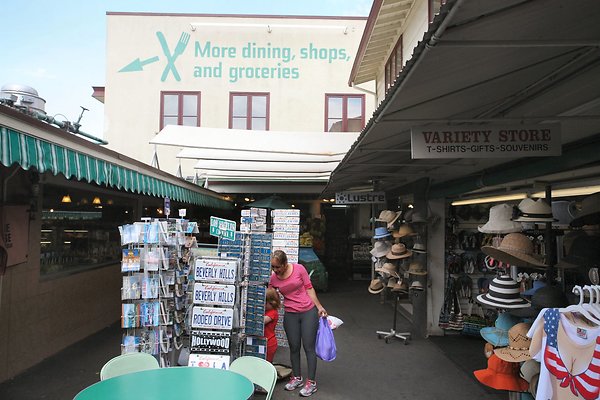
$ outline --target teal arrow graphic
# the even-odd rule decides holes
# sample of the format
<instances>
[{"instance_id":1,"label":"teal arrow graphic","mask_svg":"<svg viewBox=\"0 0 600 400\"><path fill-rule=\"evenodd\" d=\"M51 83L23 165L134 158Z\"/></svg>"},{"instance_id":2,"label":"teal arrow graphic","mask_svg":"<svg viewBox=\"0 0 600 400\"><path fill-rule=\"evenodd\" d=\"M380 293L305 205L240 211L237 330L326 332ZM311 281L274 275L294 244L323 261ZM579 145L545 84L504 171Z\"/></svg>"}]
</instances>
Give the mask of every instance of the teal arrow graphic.
<instances>
[{"instance_id":1,"label":"teal arrow graphic","mask_svg":"<svg viewBox=\"0 0 600 400\"><path fill-rule=\"evenodd\" d=\"M138 58L118 71L119 72L129 72L142 71L144 66L151 63L155 62L159 60L159 56L157 56L144 60L140 60L140 58Z\"/></svg>"}]
</instances>

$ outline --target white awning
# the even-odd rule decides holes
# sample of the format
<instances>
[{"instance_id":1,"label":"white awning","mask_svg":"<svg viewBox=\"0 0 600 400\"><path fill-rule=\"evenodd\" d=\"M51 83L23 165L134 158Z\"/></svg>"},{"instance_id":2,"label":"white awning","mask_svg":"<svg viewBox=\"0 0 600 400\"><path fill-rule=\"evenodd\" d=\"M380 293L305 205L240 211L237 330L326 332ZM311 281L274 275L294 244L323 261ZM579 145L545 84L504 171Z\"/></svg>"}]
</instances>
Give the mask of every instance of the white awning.
<instances>
[{"instance_id":1,"label":"white awning","mask_svg":"<svg viewBox=\"0 0 600 400\"><path fill-rule=\"evenodd\" d=\"M196 168L200 177L259 180L279 180L304 181L311 180L326 181L355 141L359 133L355 132L300 132L278 131L256 131L214 128L180 126L168 125L149 143L160 145L184 147L176 157L184 159L197 159Z\"/></svg>"}]
</instances>

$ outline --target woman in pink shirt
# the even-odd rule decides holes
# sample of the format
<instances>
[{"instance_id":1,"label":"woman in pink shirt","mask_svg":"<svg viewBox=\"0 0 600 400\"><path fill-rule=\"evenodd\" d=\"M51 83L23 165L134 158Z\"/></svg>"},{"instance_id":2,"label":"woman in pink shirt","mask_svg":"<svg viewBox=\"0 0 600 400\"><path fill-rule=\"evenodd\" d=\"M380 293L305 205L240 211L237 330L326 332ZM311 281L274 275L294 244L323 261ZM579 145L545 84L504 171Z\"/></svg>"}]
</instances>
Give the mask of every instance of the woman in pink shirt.
<instances>
[{"instance_id":1,"label":"woman in pink shirt","mask_svg":"<svg viewBox=\"0 0 600 400\"><path fill-rule=\"evenodd\" d=\"M290 391L303 386L303 379L301 375L300 348L303 347L306 355L308 370L307 380L300 392L303 397L311 396L317 389L315 378L317 359L315 349L316 335L318 327L319 316L327 318L327 312L321 304L318 299L307 272L303 265L288 262L286 253L280 250L275 250L272 255L271 262L273 273L270 279L270 286L275 288L283 295L285 312L283 323L290 349L290 360L292 365L293 375L285 386L285 389Z\"/></svg>"}]
</instances>

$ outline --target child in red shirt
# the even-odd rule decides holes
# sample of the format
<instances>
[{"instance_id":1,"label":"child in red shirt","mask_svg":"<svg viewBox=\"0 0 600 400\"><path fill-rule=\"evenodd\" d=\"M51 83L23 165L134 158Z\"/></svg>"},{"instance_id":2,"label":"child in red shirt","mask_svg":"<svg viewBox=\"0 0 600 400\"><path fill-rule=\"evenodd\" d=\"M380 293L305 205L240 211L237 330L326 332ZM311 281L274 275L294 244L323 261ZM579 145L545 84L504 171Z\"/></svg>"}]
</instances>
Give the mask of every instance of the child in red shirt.
<instances>
[{"instance_id":1,"label":"child in red shirt","mask_svg":"<svg viewBox=\"0 0 600 400\"><path fill-rule=\"evenodd\" d=\"M266 293L265 313L264 320L264 335L267 340L267 347L266 360L272 363L278 345L276 336L275 335L275 330L278 320L278 310L280 307L280 300L279 293L273 288L267 288Z\"/></svg>"}]
</instances>

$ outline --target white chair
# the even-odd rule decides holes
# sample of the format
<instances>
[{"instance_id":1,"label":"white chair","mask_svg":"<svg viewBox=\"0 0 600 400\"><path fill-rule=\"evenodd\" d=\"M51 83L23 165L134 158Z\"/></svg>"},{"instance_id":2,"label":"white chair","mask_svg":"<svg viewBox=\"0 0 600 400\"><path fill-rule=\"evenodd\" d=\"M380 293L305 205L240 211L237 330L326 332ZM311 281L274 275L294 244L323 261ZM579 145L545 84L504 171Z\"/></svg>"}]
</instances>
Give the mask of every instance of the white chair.
<instances>
[{"instance_id":1,"label":"white chair","mask_svg":"<svg viewBox=\"0 0 600 400\"><path fill-rule=\"evenodd\" d=\"M260 358L252 356L243 356L234 360L230 365L230 370L244 376L254 383L267 391L266 400L270 400L272 396L277 378L277 373L275 367L269 362Z\"/></svg>"},{"instance_id":2,"label":"white chair","mask_svg":"<svg viewBox=\"0 0 600 400\"><path fill-rule=\"evenodd\" d=\"M117 356L105 363L100 372L100 380L108 379L117 376L129 373L159 368L158 360L153 356L147 353L134 352L132 353L128 353Z\"/></svg>"}]
</instances>

